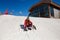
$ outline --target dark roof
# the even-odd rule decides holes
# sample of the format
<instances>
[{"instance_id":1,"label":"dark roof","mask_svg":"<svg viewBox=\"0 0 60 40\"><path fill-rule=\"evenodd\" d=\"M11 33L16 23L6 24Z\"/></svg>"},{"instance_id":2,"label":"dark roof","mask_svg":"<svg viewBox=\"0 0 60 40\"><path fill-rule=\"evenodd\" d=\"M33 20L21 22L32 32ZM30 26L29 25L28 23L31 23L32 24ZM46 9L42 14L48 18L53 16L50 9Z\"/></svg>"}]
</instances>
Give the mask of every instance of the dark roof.
<instances>
[{"instance_id":1,"label":"dark roof","mask_svg":"<svg viewBox=\"0 0 60 40\"><path fill-rule=\"evenodd\" d=\"M40 2L36 4L31 7L29 11L32 12L34 8L41 6L43 4L47 4L51 5L55 8L59 9L60 11L60 5L58 5L52 2L50 3L46 3Z\"/></svg>"},{"instance_id":2,"label":"dark roof","mask_svg":"<svg viewBox=\"0 0 60 40\"><path fill-rule=\"evenodd\" d=\"M60 10L60 5L55 4L55 3L52 2L49 4Z\"/></svg>"}]
</instances>

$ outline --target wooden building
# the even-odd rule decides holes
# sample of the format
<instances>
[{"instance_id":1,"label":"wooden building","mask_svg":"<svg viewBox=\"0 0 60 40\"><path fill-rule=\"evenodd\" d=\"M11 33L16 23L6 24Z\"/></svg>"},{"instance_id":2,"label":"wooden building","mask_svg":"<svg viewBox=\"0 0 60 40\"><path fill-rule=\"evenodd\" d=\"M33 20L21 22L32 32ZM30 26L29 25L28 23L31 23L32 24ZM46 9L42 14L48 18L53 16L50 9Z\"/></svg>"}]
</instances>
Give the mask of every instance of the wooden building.
<instances>
[{"instance_id":1,"label":"wooden building","mask_svg":"<svg viewBox=\"0 0 60 40\"><path fill-rule=\"evenodd\" d=\"M43 17L52 18L50 17L56 18L60 18L60 5L59 5L55 3L51 1L53 0L40 0L42 1L32 6L29 10L30 14L28 15L35 17Z\"/></svg>"}]
</instances>

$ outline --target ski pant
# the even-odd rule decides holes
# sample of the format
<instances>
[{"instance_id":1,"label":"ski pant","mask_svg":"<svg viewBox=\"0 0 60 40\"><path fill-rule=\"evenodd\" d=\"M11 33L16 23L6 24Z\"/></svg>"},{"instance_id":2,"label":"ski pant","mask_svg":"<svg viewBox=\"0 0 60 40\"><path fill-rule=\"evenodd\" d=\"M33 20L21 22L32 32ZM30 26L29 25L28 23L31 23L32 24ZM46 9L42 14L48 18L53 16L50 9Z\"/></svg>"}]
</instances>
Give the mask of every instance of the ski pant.
<instances>
[{"instance_id":1,"label":"ski pant","mask_svg":"<svg viewBox=\"0 0 60 40\"><path fill-rule=\"evenodd\" d=\"M23 28L27 28L32 27L32 24L28 25Z\"/></svg>"}]
</instances>

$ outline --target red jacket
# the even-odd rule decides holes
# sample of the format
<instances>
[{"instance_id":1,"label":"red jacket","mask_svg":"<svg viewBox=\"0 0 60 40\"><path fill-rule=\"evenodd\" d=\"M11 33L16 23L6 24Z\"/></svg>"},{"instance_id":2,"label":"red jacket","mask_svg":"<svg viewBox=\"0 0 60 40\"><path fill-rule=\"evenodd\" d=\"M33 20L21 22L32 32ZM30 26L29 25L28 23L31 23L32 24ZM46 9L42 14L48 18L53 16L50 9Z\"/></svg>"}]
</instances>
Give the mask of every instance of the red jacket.
<instances>
[{"instance_id":1,"label":"red jacket","mask_svg":"<svg viewBox=\"0 0 60 40\"><path fill-rule=\"evenodd\" d=\"M31 21L26 19L24 22L24 27L26 27L33 24L32 23Z\"/></svg>"}]
</instances>

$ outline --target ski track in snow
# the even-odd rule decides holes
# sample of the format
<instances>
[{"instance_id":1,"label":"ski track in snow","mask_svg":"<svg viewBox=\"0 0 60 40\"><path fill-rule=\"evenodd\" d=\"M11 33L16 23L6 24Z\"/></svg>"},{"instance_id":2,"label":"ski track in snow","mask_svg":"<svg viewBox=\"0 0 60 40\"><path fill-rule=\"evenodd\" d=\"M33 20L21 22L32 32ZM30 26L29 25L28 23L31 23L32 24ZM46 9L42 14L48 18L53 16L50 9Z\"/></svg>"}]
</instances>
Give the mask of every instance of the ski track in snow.
<instances>
[{"instance_id":1,"label":"ski track in snow","mask_svg":"<svg viewBox=\"0 0 60 40\"><path fill-rule=\"evenodd\" d=\"M36 27L37 29L38 30L33 30L33 28L30 32L30 30L26 31L23 31L20 27L21 24L23 24L25 18L26 20L26 17L24 16L17 16L7 15L3 15L1 16L0 17L0 40L60 40L60 19L48 18L39 18L35 17L37 18L33 17L30 17L30 19Z\"/></svg>"}]
</instances>

